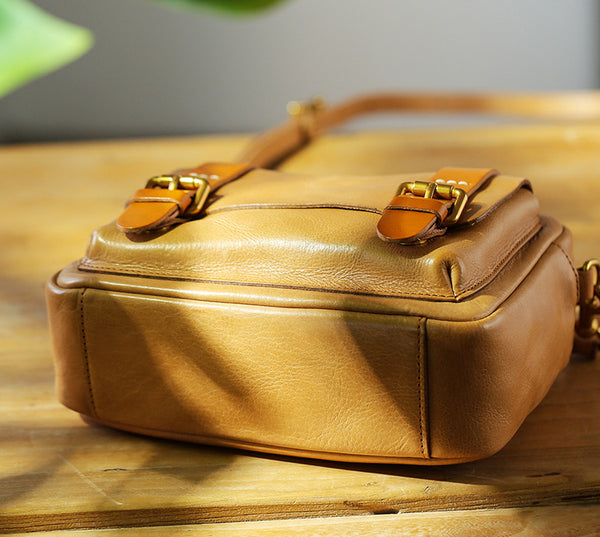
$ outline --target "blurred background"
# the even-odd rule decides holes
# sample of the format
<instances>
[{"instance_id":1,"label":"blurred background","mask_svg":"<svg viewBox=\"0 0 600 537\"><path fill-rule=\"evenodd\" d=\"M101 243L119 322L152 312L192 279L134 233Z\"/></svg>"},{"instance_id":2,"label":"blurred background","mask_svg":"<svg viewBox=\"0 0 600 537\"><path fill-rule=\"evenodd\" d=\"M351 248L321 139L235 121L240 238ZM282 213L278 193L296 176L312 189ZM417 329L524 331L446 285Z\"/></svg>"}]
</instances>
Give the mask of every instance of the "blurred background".
<instances>
[{"instance_id":1,"label":"blurred background","mask_svg":"<svg viewBox=\"0 0 600 537\"><path fill-rule=\"evenodd\" d=\"M96 41L89 52L73 63L12 92L0 99L0 143L105 138L259 131L284 120L286 101L322 93L331 103L361 92L377 90L551 90L592 89L600 86L600 4L594 0L512 0L503 2L470 0L286 0L265 11L242 15L211 9L177 8L165 3L143 0L35 0L34 4L59 17L90 29Z\"/></svg>"}]
</instances>

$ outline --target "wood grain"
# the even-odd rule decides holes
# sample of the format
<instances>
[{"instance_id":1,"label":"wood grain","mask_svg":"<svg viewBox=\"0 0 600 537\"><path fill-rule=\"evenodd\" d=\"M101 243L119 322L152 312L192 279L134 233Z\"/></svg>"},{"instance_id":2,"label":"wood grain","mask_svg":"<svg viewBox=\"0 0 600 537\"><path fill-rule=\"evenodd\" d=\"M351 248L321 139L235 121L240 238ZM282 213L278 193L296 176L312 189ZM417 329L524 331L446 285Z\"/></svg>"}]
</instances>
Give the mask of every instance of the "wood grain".
<instances>
[{"instance_id":1,"label":"wood grain","mask_svg":"<svg viewBox=\"0 0 600 537\"><path fill-rule=\"evenodd\" d=\"M596 537L600 526L600 510L587 506L553 506L536 508L486 509L474 511L460 511L351 517L340 517L230 523L152 527L85 531L86 537L130 537L141 534L149 537L169 535L174 536L250 537L272 537L285 535L291 537L321 536L336 537L359 536L368 537L414 537L436 535L447 537L515 537ZM71 537L82 534L79 530L59 530L29 534L33 537Z\"/></svg>"},{"instance_id":2,"label":"wood grain","mask_svg":"<svg viewBox=\"0 0 600 537\"><path fill-rule=\"evenodd\" d=\"M561 535L559 527L583 528L577 535L591 535L600 510L600 362L573 362L560 376L547 397L524 424L511 443L497 455L484 461L439 468L421 468L408 466L340 464L261 455L145 438L87 424L54 401L51 355L46 324L43 288L45 278L82 254L91 229L117 216L127 196L150 176L203 161L232 159L246 141L245 136L8 147L0 149L0 215L0 532L51 531L60 536L82 528L118 528L194 524L210 524L202 527L180 527L180 531L235 535L296 534L343 534L356 526L356 535L381 534L409 534L409 528L447 529L462 534L469 525L525 535ZM395 173L436 169L444 165L493 166L506 173L530 176L545 212L557 216L575 232L577 262L600 252L600 205L595 194L600 184L600 126L568 125L482 128L431 132L346 134L325 138L283 165L288 171L324 173ZM301 520L306 517L322 517L315 521Z\"/></svg>"}]
</instances>

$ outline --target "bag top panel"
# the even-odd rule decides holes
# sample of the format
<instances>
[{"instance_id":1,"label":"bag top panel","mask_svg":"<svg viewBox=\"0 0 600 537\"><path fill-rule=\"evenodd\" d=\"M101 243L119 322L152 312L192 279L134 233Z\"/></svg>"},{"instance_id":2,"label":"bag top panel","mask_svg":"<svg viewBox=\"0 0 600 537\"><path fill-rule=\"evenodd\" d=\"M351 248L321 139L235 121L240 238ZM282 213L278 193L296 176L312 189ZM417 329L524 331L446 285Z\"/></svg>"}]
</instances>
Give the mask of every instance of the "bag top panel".
<instances>
[{"instance_id":1,"label":"bag top panel","mask_svg":"<svg viewBox=\"0 0 600 537\"><path fill-rule=\"evenodd\" d=\"M444 235L421 244L401 245L384 242L377 235L376 226L382 212L401 182L427 180L432 174L361 177L351 176L310 176L258 169L243 178L220 189L202 217L161 232L132 239L111 223L95 231L79 269L116 274L240 284L250 284L347 293L368 296L401 297L441 301L459 301L484 288L540 229L539 206L526 180L499 175L474 196L459 222Z\"/></svg>"}]
</instances>

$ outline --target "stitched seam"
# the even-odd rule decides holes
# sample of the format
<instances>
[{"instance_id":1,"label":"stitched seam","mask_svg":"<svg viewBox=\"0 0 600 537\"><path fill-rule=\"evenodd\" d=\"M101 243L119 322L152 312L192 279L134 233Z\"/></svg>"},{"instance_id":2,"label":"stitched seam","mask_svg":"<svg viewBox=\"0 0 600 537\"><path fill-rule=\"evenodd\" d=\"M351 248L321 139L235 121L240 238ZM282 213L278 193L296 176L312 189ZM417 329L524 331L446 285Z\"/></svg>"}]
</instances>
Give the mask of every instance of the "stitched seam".
<instances>
[{"instance_id":1,"label":"stitched seam","mask_svg":"<svg viewBox=\"0 0 600 537\"><path fill-rule=\"evenodd\" d=\"M450 289L452 294L429 293L425 291L418 293L409 293L400 295L394 294L384 294L325 288L316 288L278 284L205 279L201 278L169 276L164 276L164 270L159 271L150 267L146 267L142 269L137 269L120 266L117 262L111 265L89 259L84 257L78 265L79 270L116 275L127 275L145 277L154 277L161 280L170 281L195 282L222 285L229 285L270 288L298 290L344 294L354 296L362 296L386 298L437 298L458 300L476 287L494 278L498 269L522 247L534 239L544 227L538 222L536 222L513 247L493 268L489 273L472 283L460 293L456 295L452 284ZM533 231L532 236L528 235Z\"/></svg>"},{"instance_id":2,"label":"stitched seam","mask_svg":"<svg viewBox=\"0 0 600 537\"><path fill-rule=\"evenodd\" d=\"M436 219L436 225L443 224L442 220L441 215L438 211L432 209L411 207L397 206L388 206L384 211L400 211L421 213L434 215ZM445 232L445 227L443 229Z\"/></svg>"},{"instance_id":3,"label":"stitched seam","mask_svg":"<svg viewBox=\"0 0 600 537\"><path fill-rule=\"evenodd\" d=\"M352 210L382 215L383 211L377 208L371 207L350 205L331 203L325 203L321 204L317 203L293 204L277 203L253 203L251 204L245 204L229 205L213 209L207 208L204 214L207 216L224 212L243 210L276 209L333 209ZM531 183L527 180L523 180L515 189L492 205L482 214L477 218L458 223L455 227L461 227L471 225L480 222L492 213L524 188L531 190ZM476 191L473 197L480 191Z\"/></svg>"},{"instance_id":4,"label":"stitched seam","mask_svg":"<svg viewBox=\"0 0 600 537\"><path fill-rule=\"evenodd\" d=\"M579 273L575 267L570 256L564 249L564 248L555 242L553 242L552 245L559 249L563 254L567 260L570 266L575 278L577 294L577 301L579 304L580 296Z\"/></svg>"},{"instance_id":5,"label":"stitched seam","mask_svg":"<svg viewBox=\"0 0 600 537\"><path fill-rule=\"evenodd\" d=\"M188 201L186 200L180 200L173 198L148 198L140 197L129 201L130 204L137 203L169 203L182 205L183 201Z\"/></svg>"},{"instance_id":6,"label":"stitched seam","mask_svg":"<svg viewBox=\"0 0 600 537\"><path fill-rule=\"evenodd\" d=\"M207 443L211 441L226 442L214 444L217 445L257 446L281 449L291 452L300 452L322 454L355 455L356 454L337 451L326 451L307 448L292 448L284 445L266 444L225 436L216 436L208 434L202 434L187 432L183 432L170 429L142 426L114 420L102 418L96 418L95 422L126 430L141 431L149 431L143 434L153 434L160 437L165 437L163 433L181 438L182 437L200 439L195 441ZM415 456L405 457L397 457L393 455L385 454L370 453L363 455L357 455L357 457L371 457L384 458L394 460L413 460L417 461L421 459ZM466 462L466 458L432 458L430 459L451 462Z\"/></svg>"},{"instance_id":7,"label":"stitched seam","mask_svg":"<svg viewBox=\"0 0 600 537\"><path fill-rule=\"evenodd\" d=\"M172 281L195 282L212 284L270 288L285 289L345 294L355 296L363 296L387 298L416 298L429 297L434 298L455 299L454 295L448 294L439 294L423 292L419 294L390 295L365 292L356 292L344 290L325 288L316 288L278 284L217 280L198 278L165 276L164 271L158 272L156 269L148 268L141 270L126 268L115 269L119 264L110 265L87 259L78 264L78 268L84 271L116 275L126 275L142 277L152 277L163 280Z\"/></svg>"},{"instance_id":8,"label":"stitched seam","mask_svg":"<svg viewBox=\"0 0 600 537\"><path fill-rule=\"evenodd\" d=\"M276 209L331 209L348 210L371 213L381 215L383 211L379 209L370 207L339 204L301 204L297 205L287 204L241 204L206 210L205 213L208 216L225 212L245 210Z\"/></svg>"},{"instance_id":9,"label":"stitched seam","mask_svg":"<svg viewBox=\"0 0 600 537\"><path fill-rule=\"evenodd\" d=\"M454 294L455 289L451 288L452 294L438 294L425 292L409 294L384 294L324 288L316 288L278 284L233 281L171 276L165 276L163 271L159 271L148 267L143 269L134 269L126 267L121 267L117 264L110 265L85 258L77 265L79 270L116 275L129 275L141 277L154 277L161 280L170 281L195 282L222 285L229 285L268 288L297 290L343 294L354 296L363 296L385 298L424 298L459 299L479 284L496 276L495 271L522 246L527 242L534 239L542 228L541 224L535 235L530 238L526 237L514 246L508 254L484 277L476 281L458 295Z\"/></svg>"},{"instance_id":10,"label":"stitched seam","mask_svg":"<svg viewBox=\"0 0 600 537\"><path fill-rule=\"evenodd\" d=\"M97 416L96 408L93 394L89 364L87 343L85 330L84 313L84 296L87 290L88 289L83 289L80 295L79 308L82 345L85 369L91 408L93 415Z\"/></svg>"},{"instance_id":11,"label":"stitched seam","mask_svg":"<svg viewBox=\"0 0 600 537\"><path fill-rule=\"evenodd\" d=\"M439 212L435 210L426 208L409 207L399 206L389 206L384 210L389 211L403 211L414 212L427 213L439 216Z\"/></svg>"},{"instance_id":12,"label":"stitched seam","mask_svg":"<svg viewBox=\"0 0 600 537\"><path fill-rule=\"evenodd\" d=\"M526 244L532 241L539 233L543 227L541 223L536 221L513 246L505 256L503 256L485 276L476 280L463 290L462 292L454 296L458 299L465 294L477 287L488 282L496 276L499 269L501 267L511 258Z\"/></svg>"},{"instance_id":13,"label":"stitched seam","mask_svg":"<svg viewBox=\"0 0 600 537\"><path fill-rule=\"evenodd\" d=\"M421 327L423 320L422 316L418 321L417 328L417 365L418 387L418 393L419 427L420 449L422 458L425 458L423 427L423 397L422 366L422 348Z\"/></svg>"}]
</instances>

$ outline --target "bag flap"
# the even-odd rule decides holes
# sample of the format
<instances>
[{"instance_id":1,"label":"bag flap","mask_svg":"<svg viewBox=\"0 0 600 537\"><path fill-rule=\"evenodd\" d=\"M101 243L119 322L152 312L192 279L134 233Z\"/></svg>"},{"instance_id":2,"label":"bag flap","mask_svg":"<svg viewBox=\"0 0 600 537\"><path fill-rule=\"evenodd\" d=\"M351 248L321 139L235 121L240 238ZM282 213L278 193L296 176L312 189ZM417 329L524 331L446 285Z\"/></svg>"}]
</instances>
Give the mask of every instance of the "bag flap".
<instances>
[{"instance_id":1,"label":"bag flap","mask_svg":"<svg viewBox=\"0 0 600 537\"><path fill-rule=\"evenodd\" d=\"M259 169L251 172L242 180L224 186L217 194L202 218L184 223L167 231L132 240L112 223L95 231L79 270L192 281L316 290L371 296L401 297L457 301L471 295L491 281L499 271L540 228L537 200L525 180L500 175L475 194L458 223L444 235L419 244L405 246L381 241L376 232L377 222L388 201L401 182L427 179L432 174L362 177L334 176L323 177L299 175Z\"/></svg>"}]
</instances>

